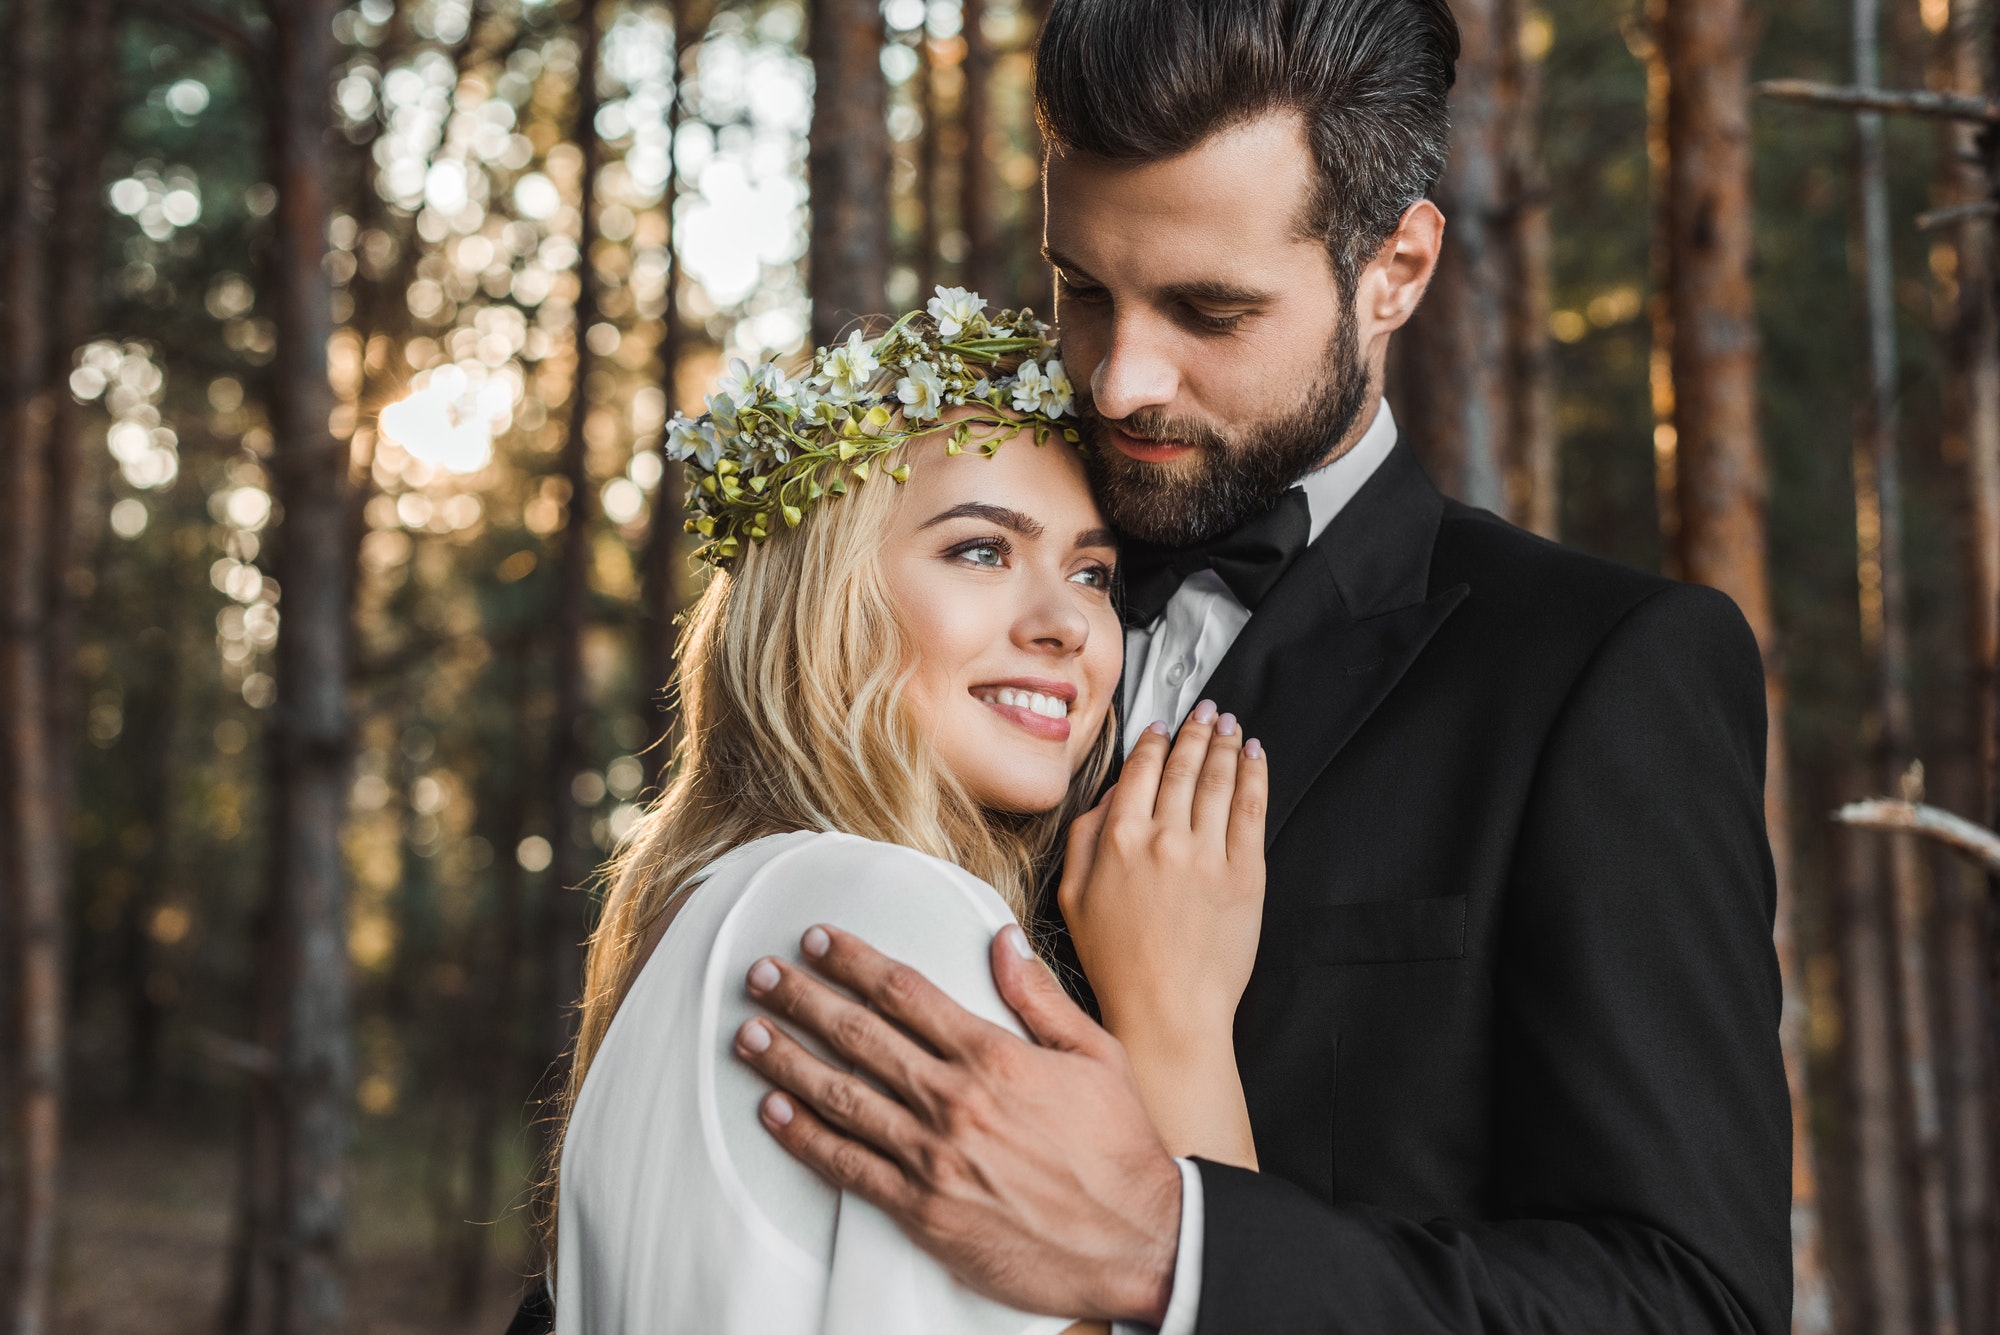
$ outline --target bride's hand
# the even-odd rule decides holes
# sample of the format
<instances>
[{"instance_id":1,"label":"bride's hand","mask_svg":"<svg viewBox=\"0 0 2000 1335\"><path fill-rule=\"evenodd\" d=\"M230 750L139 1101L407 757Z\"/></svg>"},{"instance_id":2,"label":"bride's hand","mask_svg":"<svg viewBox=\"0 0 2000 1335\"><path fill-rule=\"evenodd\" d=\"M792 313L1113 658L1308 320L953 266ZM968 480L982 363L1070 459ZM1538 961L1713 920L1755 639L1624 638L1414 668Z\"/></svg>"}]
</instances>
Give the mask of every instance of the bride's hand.
<instances>
[{"instance_id":1,"label":"bride's hand","mask_svg":"<svg viewBox=\"0 0 2000 1335\"><path fill-rule=\"evenodd\" d=\"M1255 960L1261 928L1265 875L1263 844L1269 768L1258 743L1244 740L1235 720L1204 700L1171 745L1160 723L1142 737L1106 800L1072 827L1058 900L1108 1030L1126 1046L1157 1127L1174 1152L1254 1162L1234 1061L1232 1021Z\"/></svg>"}]
</instances>

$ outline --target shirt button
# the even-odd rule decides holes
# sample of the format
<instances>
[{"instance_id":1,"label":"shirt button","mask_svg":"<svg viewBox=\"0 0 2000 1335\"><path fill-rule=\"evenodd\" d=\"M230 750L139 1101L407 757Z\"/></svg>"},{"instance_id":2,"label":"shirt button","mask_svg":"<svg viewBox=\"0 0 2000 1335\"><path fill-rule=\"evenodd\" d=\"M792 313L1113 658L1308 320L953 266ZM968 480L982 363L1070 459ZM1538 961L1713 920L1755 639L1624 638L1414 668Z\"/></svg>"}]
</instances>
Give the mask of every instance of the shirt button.
<instances>
[{"instance_id":1,"label":"shirt button","mask_svg":"<svg viewBox=\"0 0 2000 1335\"><path fill-rule=\"evenodd\" d=\"M1185 680L1188 674L1188 668L1185 662L1177 661L1168 666L1165 673L1165 680L1169 686L1178 688Z\"/></svg>"}]
</instances>

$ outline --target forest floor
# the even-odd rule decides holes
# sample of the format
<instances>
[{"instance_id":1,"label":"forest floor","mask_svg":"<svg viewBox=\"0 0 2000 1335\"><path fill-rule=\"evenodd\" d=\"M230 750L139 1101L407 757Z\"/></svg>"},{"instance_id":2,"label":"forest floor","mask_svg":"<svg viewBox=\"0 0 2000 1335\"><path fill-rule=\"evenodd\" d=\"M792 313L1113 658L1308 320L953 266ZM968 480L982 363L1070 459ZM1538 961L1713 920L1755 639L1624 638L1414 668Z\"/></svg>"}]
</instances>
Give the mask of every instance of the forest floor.
<instances>
[{"instance_id":1,"label":"forest floor","mask_svg":"<svg viewBox=\"0 0 2000 1335\"><path fill-rule=\"evenodd\" d=\"M61 1262L59 1335L213 1335L218 1326L237 1164L231 1144L214 1126L175 1126L156 1118L107 1120L75 1129L68 1150L67 1201ZM511 1248L488 1263L487 1300L471 1315L456 1318L448 1310L448 1285L434 1245L431 1221L408 1165L363 1145L352 1210L349 1274L356 1335L416 1335L420 1332L502 1335L518 1296Z\"/></svg>"}]
</instances>

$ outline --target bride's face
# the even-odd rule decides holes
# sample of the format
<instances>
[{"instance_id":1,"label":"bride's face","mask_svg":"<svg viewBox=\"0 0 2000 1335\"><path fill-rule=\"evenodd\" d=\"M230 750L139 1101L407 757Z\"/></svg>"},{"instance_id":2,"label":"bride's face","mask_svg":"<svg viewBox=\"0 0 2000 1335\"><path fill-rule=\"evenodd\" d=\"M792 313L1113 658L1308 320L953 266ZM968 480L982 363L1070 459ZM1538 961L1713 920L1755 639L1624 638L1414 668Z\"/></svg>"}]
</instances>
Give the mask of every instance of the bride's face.
<instances>
[{"instance_id":1,"label":"bride's face","mask_svg":"<svg viewBox=\"0 0 2000 1335\"><path fill-rule=\"evenodd\" d=\"M1061 804L1072 775L1090 757L1121 673L1122 633L1109 594L1117 548L1091 497L1077 452L1058 438L1038 447L1024 431L987 457L974 450L948 457L941 437L919 443L885 550L883 563L893 597L917 648L918 660L907 698L932 736L944 764L983 807L1014 812L1041 812Z\"/></svg>"}]
</instances>

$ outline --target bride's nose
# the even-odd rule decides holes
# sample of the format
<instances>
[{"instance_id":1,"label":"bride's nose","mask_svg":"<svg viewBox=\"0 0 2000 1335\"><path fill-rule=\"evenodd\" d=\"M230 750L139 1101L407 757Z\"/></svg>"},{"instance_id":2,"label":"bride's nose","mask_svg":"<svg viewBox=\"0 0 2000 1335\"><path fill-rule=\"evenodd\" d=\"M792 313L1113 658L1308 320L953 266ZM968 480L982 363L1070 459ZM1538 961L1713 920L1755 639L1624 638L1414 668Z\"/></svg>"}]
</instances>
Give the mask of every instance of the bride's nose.
<instances>
[{"instance_id":1,"label":"bride's nose","mask_svg":"<svg viewBox=\"0 0 2000 1335\"><path fill-rule=\"evenodd\" d=\"M1041 652L1071 655L1081 652L1088 642L1090 631L1089 619L1079 607L1066 579L1039 580L1015 622L1013 637L1020 646Z\"/></svg>"}]
</instances>

